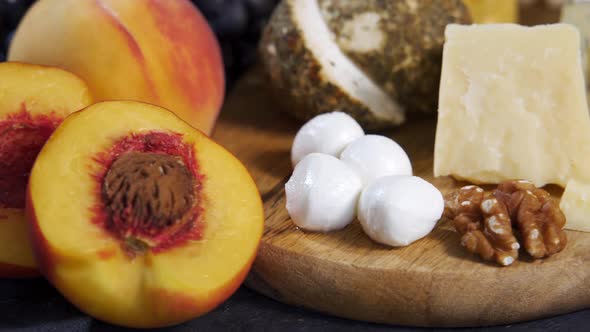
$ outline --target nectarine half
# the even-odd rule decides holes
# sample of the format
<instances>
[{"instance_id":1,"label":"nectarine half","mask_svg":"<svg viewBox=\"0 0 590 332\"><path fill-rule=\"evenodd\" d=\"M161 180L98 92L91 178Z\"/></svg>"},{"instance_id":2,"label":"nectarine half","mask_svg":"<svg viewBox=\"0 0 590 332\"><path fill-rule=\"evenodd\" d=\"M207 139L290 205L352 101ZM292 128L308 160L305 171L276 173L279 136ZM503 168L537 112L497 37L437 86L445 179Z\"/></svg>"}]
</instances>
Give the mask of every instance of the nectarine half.
<instances>
[{"instance_id":1,"label":"nectarine half","mask_svg":"<svg viewBox=\"0 0 590 332\"><path fill-rule=\"evenodd\" d=\"M201 14L189 0L140 0L132 1L110 0L39 0L32 6L18 26L8 54L10 60L58 66L77 74L87 82L96 100L135 100L155 104L169 109L193 126L208 134L212 131L224 97L224 73L221 52L214 34Z\"/></svg>"},{"instance_id":2,"label":"nectarine half","mask_svg":"<svg viewBox=\"0 0 590 332\"><path fill-rule=\"evenodd\" d=\"M0 63L0 277L22 277L38 275L33 258L27 234L24 210L27 184L30 171L37 156L43 145L57 126L68 114L87 106L91 101L89 90L85 83L74 75L60 69L19 63Z\"/></svg>"},{"instance_id":3,"label":"nectarine half","mask_svg":"<svg viewBox=\"0 0 590 332\"><path fill-rule=\"evenodd\" d=\"M68 117L44 146L33 168L29 185L27 208L31 222L34 250L42 272L69 300L83 311L104 321L131 327L156 327L176 324L208 312L227 298L239 287L253 262L263 229L264 219L261 200L256 186L246 169L234 156L170 112L160 107L132 101L98 103Z\"/></svg>"}]
</instances>

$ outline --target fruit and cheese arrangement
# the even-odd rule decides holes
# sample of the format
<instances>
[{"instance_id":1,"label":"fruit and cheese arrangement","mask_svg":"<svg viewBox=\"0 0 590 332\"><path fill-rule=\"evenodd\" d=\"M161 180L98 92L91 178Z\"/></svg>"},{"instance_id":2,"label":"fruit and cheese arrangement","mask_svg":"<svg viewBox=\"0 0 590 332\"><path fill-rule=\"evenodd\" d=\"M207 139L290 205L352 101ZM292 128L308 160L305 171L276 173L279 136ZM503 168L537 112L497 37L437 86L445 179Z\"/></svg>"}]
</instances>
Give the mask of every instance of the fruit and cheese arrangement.
<instances>
[{"instance_id":1,"label":"fruit and cheese arrangement","mask_svg":"<svg viewBox=\"0 0 590 332\"><path fill-rule=\"evenodd\" d=\"M509 288L498 290L499 281L548 273L566 255L577 255L590 223L590 123L578 29L569 24L555 24L527 27L516 24L473 24L474 1L377 1L282 0L273 11L257 45L261 64L256 81L272 96L272 113L266 115L238 102L239 116L231 113L219 126L218 118L225 95L224 55L204 16L189 1L39 0L27 11L15 32L5 61L0 68L0 277L44 276L69 302L92 317L121 326L147 328L175 325L208 313L233 294L251 272L250 285L273 297L284 285L289 303L319 302L316 309L354 318L390 322L379 315L394 315L399 323L427 325L454 320L435 316L457 307L457 312L501 302L490 294L516 291ZM545 301L512 317L496 306L489 310L503 318L480 321L492 323L532 317L552 304ZM398 305L394 311L427 313L417 318L398 316L381 303L389 300ZM480 278L494 284L471 295ZM482 315L475 309L476 318L457 319L457 325L471 324ZM231 30L220 21L213 24L215 32ZM518 292L536 295L534 285ZM582 306L561 301L565 310ZM309 294L304 290L317 288L324 294ZM436 125L413 126L424 119ZM251 12L257 11L255 1L247 5ZM365 313L356 306L376 308Z\"/></svg>"}]
</instances>

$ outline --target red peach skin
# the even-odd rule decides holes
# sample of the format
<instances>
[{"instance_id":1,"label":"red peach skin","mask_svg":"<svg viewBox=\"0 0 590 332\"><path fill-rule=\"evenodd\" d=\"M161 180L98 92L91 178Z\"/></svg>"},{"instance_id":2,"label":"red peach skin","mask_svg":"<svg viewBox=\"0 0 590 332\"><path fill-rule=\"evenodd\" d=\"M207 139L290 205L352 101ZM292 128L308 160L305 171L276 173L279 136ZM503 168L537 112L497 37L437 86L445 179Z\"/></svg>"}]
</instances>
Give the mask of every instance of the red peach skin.
<instances>
[{"instance_id":1,"label":"red peach skin","mask_svg":"<svg viewBox=\"0 0 590 332\"><path fill-rule=\"evenodd\" d=\"M109 0L39 0L29 11L19 25L9 51L9 60L57 66L75 73L87 82L96 100L136 100L151 103L168 108L190 124L209 135L213 128L224 97L224 74L221 53L217 42L205 19L188 0L141 0L131 1Z\"/></svg>"}]
</instances>

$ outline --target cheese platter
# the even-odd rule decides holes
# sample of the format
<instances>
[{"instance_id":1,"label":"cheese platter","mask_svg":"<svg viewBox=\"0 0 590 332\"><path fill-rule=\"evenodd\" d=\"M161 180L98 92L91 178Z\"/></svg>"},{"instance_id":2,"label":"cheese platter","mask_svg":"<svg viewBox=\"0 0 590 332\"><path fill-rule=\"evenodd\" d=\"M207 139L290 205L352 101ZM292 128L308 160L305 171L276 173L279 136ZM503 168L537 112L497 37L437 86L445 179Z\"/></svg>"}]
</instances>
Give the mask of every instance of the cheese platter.
<instances>
[{"instance_id":1,"label":"cheese platter","mask_svg":"<svg viewBox=\"0 0 590 332\"><path fill-rule=\"evenodd\" d=\"M259 67L244 77L229 98L214 137L245 163L258 186L265 208L265 228L257 257L246 283L250 287L276 300L343 317L373 322L419 326L482 326L518 322L570 312L590 307L590 234L567 230L568 244L562 252L543 260L535 260L523 254L512 266L504 268L482 261L459 246L460 237L450 222L442 222L427 236L408 247L394 248L375 243L365 235L358 221L339 231L328 233L304 232L295 226L287 213L284 187L291 173L290 148L298 127L291 117L278 109ZM436 118L423 116L413 119L399 128L382 132L403 146L413 162L414 172L433 184L445 194L468 184L447 176L433 177L433 164ZM560 197L562 190L555 185L547 188L554 197Z\"/></svg>"}]
</instances>

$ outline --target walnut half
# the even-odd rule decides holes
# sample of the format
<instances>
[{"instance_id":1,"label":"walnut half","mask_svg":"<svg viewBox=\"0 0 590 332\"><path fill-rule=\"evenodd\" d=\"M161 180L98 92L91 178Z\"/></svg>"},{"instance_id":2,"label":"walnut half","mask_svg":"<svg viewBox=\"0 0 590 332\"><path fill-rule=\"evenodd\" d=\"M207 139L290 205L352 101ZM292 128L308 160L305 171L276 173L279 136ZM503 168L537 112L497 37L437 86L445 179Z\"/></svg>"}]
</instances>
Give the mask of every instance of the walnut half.
<instances>
[{"instance_id":1,"label":"walnut half","mask_svg":"<svg viewBox=\"0 0 590 332\"><path fill-rule=\"evenodd\" d=\"M494 261L504 266L512 264L517 257L520 246L513 233L513 228L519 231L526 251L534 258L544 258L561 251L567 243L567 238L563 228L566 219L557 204L546 191L535 187L532 183L522 180L502 182L493 193L485 193L483 189L473 185L464 187L454 192L445 201L445 216L453 220L454 227L461 236L461 243L469 252L479 255L483 260Z\"/></svg>"},{"instance_id":2,"label":"walnut half","mask_svg":"<svg viewBox=\"0 0 590 332\"><path fill-rule=\"evenodd\" d=\"M566 221L565 217L558 205L551 197L549 193L536 187L530 182L522 180L510 181L501 183L494 192L495 197L506 205L513 221L513 226L520 231L525 250L534 258L541 258L553 255L561 251L567 243L567 239L566 234L563 229Z\"/></svg>"},{"instance_id":3,"label":"walnut half","mask_svg":"<svg viewBox=\"0 0 590 332\"><path fill-rule=\"evenodd\" d=\"M455 228L461 236L461 245L470 252L478 255L486 261L494 261L501 265L506 266L511 264L516 260L520 246L513 234L510 218L505 206L490 194L486 194L482 188L475 186L466 186L455 192L446 204L446 215L452 219Z\"/></svg>"}]
</instances>

